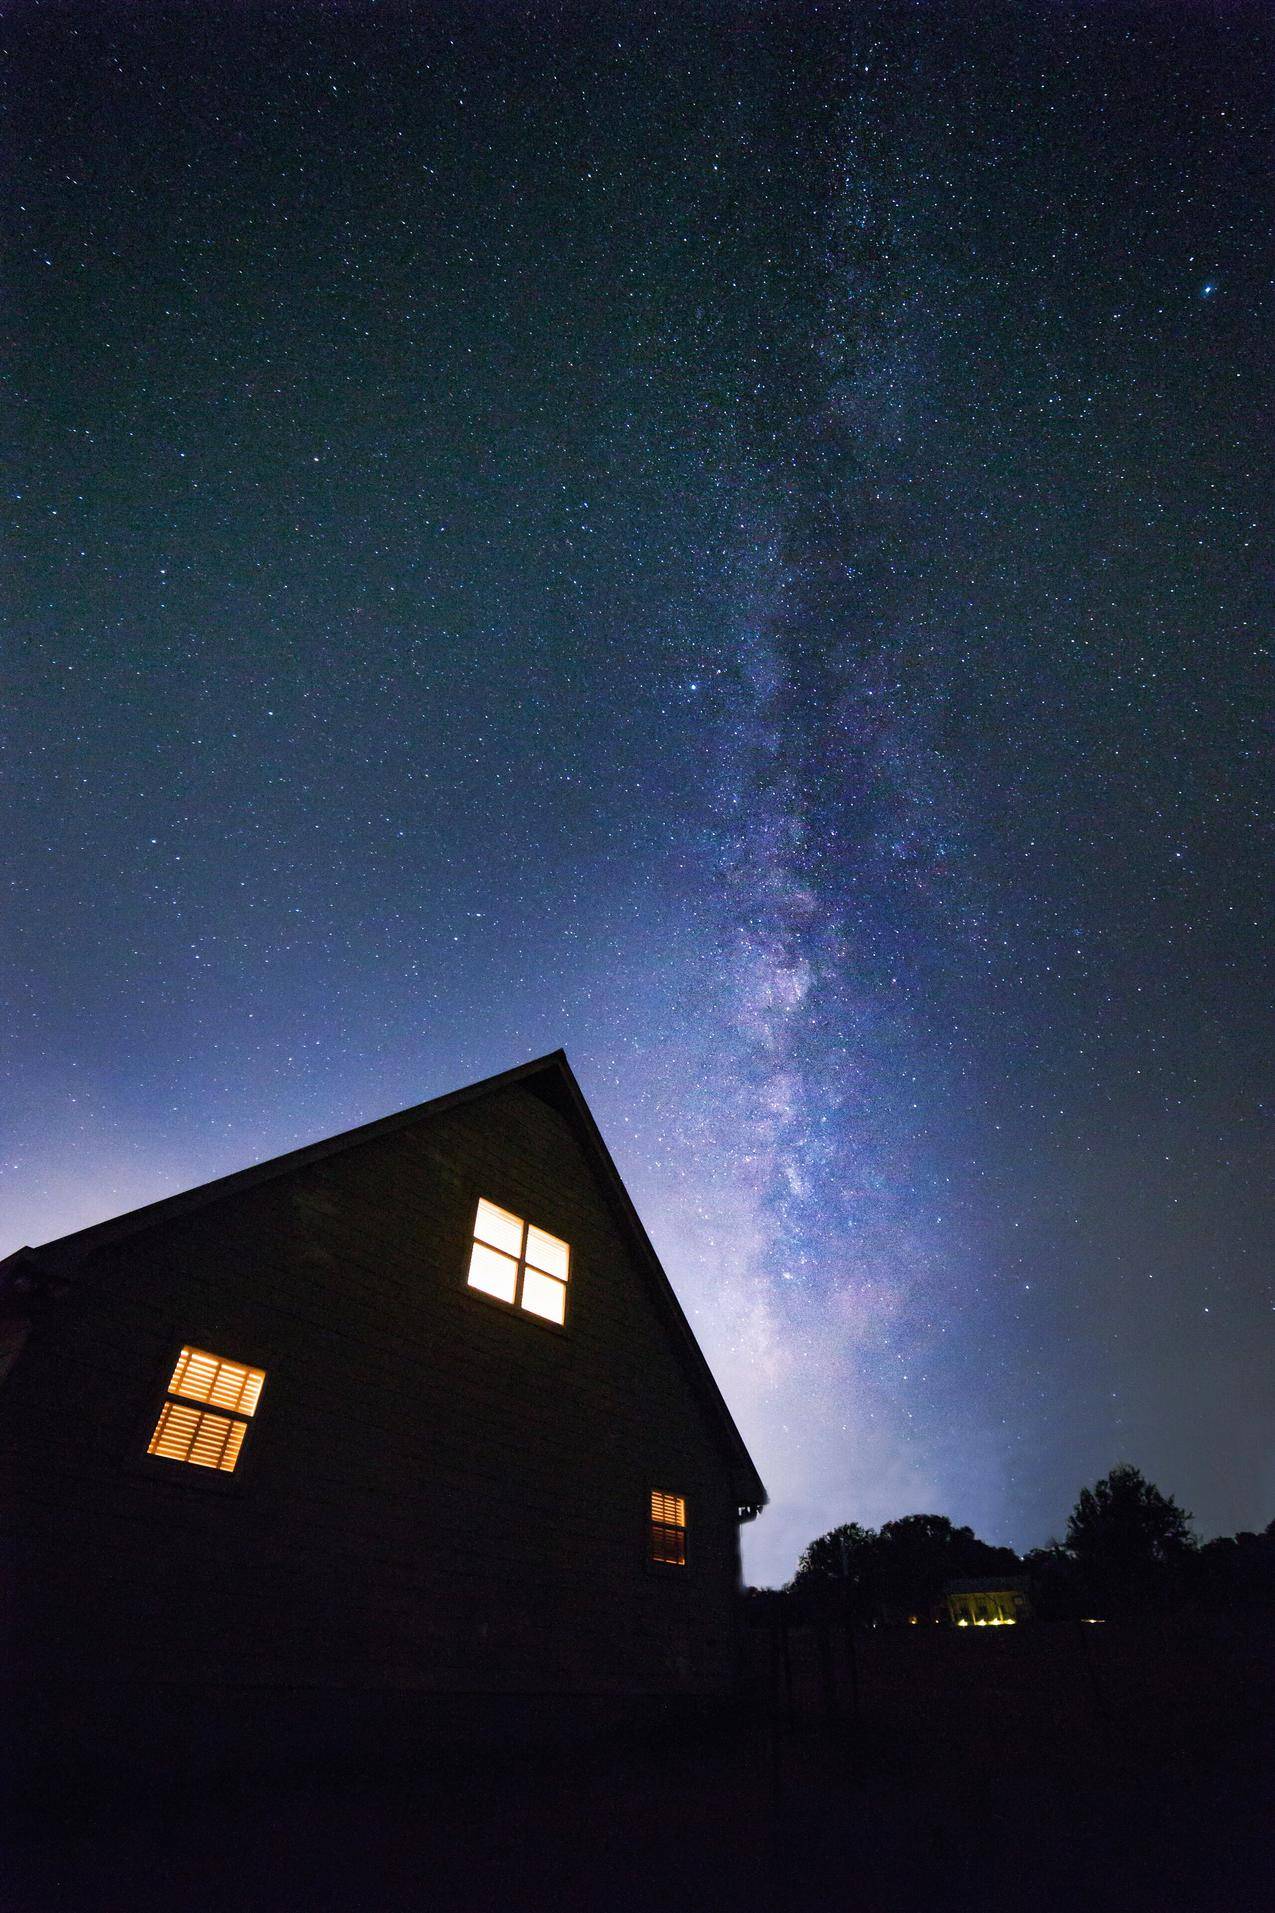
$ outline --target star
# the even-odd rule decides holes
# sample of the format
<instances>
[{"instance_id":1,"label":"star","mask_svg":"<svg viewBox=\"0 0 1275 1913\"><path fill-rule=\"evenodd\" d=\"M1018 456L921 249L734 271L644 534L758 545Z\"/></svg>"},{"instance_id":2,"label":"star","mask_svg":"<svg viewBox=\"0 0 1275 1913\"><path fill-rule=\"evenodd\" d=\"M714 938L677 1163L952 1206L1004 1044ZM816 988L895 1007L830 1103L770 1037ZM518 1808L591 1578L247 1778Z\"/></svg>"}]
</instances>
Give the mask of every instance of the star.
<instances>
[{"instance_id":1,"label":"star","mask_svg":"<svg viewBox=\"0 0 1275 1913\"><path fill-rule=\"evenodd\" d=\"M366 34L354 9L303 9L275 9L268 106L244 9L218 9L219 69L155 11L64 0L93 30L50 35L43 8L11 8L19 468L5 475L23 652L4 720L20 771L0 820L10 917L0 1089L6 1181L2 1252L566 1046L774 1500L745 1534L751 1577L786 1579L798 1545L847 1517L877 1522L936 1505L1022 1546L1056 1532L1092 1460L1094 1396L1144 1402L1147 1455L1211 1528L1264 1524L1245 1326L1262 1317L1256 1148L1267 1015L1250 620L1260 587L1260 406L1270 349L1237 262L1257 257L1264 133L1232 8L1144 8L1133 63L1124 9L1035 7L1032 34L1006 9L872 7L868 71L849 7L782 9L721 62L703 9L663 5L618 62L568 7L519 42L516 111L502 9L413 9L409 36ZM1197 1271L1231 1271L1208 1338L1193 1335ZM91 1134L58 1121L78 1069L95 1084ZM1009 1492L1004 1430L1038 1459ZM1201 329L1183 300L1223 310Z\"/></svg>"}]
</instances>

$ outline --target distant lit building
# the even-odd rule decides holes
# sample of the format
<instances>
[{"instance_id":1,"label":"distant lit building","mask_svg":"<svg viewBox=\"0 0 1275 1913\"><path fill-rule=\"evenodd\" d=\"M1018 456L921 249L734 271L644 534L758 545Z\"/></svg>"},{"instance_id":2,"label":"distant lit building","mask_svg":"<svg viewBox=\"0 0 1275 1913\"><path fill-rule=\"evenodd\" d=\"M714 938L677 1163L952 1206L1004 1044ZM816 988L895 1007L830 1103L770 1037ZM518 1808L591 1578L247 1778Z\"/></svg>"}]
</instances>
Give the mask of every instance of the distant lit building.
<instances>
[{"instance_id":1,"label":"distant lit building","mask_svg":"<svg viewBox=\"0 0 1275 1913\"><path fill-rule=\"evenodd\" d=\"M1025 1577L1001 1576L989 1578L972 1578L949 1581L944 1587L940 1607L946 1611L945 1618L956 1626L995 1626L1012 1625L1031 1617Z\"/></svg>"}]
</instances>

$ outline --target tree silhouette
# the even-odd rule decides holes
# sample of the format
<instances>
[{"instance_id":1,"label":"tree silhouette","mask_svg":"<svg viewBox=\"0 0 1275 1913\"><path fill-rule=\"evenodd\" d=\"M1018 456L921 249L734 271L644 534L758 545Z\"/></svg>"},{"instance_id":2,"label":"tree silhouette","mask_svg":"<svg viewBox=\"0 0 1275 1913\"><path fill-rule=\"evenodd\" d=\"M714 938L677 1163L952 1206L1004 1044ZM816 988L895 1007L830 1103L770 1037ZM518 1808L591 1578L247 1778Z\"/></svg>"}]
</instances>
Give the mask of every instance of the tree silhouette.
<instances>
[{"instance_id":1,"label":"tree silhouette","mask_svg":"<svg viewBox=\"0 0 1275 1913\"><path fill-rule=\"evenodd\" d=\"M967 1527L957 1527L946 1516L918 1513L886 1523L878 1533L849 1522L815 1539L802 1554L792 1586L794 1591L816 1601L833 1596L857 1618L900 1618L927 1610L948 1579L1018 1573L1022 1565L1014 1551L985 1544Z\"/></svg>"},{"instance_id":2,"label":"tree silhouette","mask_svg":"<svg viewBox=\"0 0 1275 1913\"><path fill-rule=\"evenodd\" d=\"M1067 1524L1066 1545L1094 1598L1110 1606L1134 1604L1167 1596L1176 1584L1176 1573L1197 1545L1189 1527L1192 1517L1148 1480L1137 1467L1127 1463L1118 1465L1092 1487L1082 1489Z\"/></svg>"},{"instance_id":3,"label":"tree silhouette","mask_svg":"<svg viewBox=\"0 0 1275 1913\"><path fill-rule=\"evenodd\" d=\"M874 1612L877 1600L876 1552L878 1537L874 1531L851 1521L818 1537L807 1546L800 1557L792 1585L794 1590L816 1600L836 1593L838 1600L855 1618L866 1619Z\"/></svg>"},{"instance_id":4,"label":"tree silhouette","mask_svg":"<svg viewBox=\"0 0 1275 1913\"><path fill-rule=\"evenodd\" d=\"M851 1521L818 1537L805 1548L798 1562L795 1578L805 1581L844 1581L851 1578L855 1567L862 1567L876 1540L875 1532Z\"/></svg>"},{"instance_id":5,"label":"tree silhouette","mask_svg":"<svg viewBox=\"0 0 1275 1913\"><path fill-rule=\"evenodd\" d=\"M1072 1619L1149 1606L1188 1605L1200 1611L1261 1608L1275 1611L1275 1520L1261 1533L1244 1532L1199 1544L1191 1529L1192 1516L1127 1462L1081 1492L1068 1520L1065 1542L1054 1540L1020 1558L1012 1549L992 1546L942 1515L916 1514L885 1523L878 1532L851 1521L818 1536L804 1549L788 1591L798 1597L796 1612L812 1616L842 1616L857 1621L897 1621L928 1612L948 1581L1027 1575L1033 1612L1043 1620Z\"/></svg>"},{"instance_id":6,"label":"tree silhouette","mask_svg":"<svg viewBox=\"0 0 1275 1913\"><path fill-rule=\"evenodd\" d=\"M1196 1605L1205 1609L1263 1608L1275 1611L1275 1521L1260 1533L1241 1531L1231 1537L1217 1537L1203 1544L1192 1558L1189 1586Z\"/></svg>"},{"instance_id":7,"label":"tree silhouette","mask_svg":"<svg viewBox=\"0 0 1275 1913\"><path fill-rule=\"evenodd\" d=\"M989 1577L1021 1571L1020 1558L1010 1549L995 1547L980 1540L968 1526L957 1527L945 1516L918 1514L884 1524L878 1538L883 1599L888 1607L898 1610L920 1611L932 1603L948 1580L966 1577Z\"/></svg>"}]
</instances>

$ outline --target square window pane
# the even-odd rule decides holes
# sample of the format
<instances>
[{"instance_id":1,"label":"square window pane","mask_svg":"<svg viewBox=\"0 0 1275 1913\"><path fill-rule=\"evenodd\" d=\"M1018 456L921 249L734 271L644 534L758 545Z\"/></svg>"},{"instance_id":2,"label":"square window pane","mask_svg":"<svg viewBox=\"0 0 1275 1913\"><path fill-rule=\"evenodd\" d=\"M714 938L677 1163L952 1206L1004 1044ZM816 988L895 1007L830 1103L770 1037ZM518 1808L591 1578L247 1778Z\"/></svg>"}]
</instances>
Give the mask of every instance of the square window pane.
<instances>
[{"instance_id":1,"label":"square window pane","mask_svg":"<svg viewBox=\"0 0 1275 1913\"><path fill-rule=\"evenodd\" d=\"M475 1239L514 1257L519 1257L522 1247L523 1224L521 1219L485 1199L479 1199L474 1232Z\"/></svg>"},{"instance_id":2,"label":"square window pane","mask_svg":"<svg viewBox=\"0 0 1275 1913\"><path fill-rule=\"evenodd\" d=\"M517 1281L517 1261L509 1256L501 1254L480 1242L474 1242L468 1276L468 1285L485 1293L511 1303L515 1300Z\"/></svg>"},{"instance_id":3,"label":"square window pane","mask_svg":"<svg viewBox=\"0 0 1275 1913\"><path fill-rule=\"evenodd\" d=\"M561 1325L565 1318L565 1306L566 1284L543 1274L528 1265L524 1274L522 1301L523 1309Z\"/></svg>"},{"instance_id":4,"label":"square window pane","mask_svg":"<svg viewBox=\"0 0 1275 1913\"><path fill-rule=\"evenodd\" d=\"M534 1226L530 1226L528 1230L526 1257L527 1263L565 1283L568 1278L569 1252L568 1245L563 1241Z\"/></svg>"}]
</instances>

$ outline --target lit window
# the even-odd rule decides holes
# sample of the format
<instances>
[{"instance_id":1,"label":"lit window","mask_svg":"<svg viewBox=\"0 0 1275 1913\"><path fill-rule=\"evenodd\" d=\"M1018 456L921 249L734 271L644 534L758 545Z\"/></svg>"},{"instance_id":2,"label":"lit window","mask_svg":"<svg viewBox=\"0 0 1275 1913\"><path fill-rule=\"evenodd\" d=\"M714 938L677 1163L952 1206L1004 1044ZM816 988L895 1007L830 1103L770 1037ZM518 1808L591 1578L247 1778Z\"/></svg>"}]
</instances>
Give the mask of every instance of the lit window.
<instances>
[{"instance_id":1,"label":"lit window","mask_svg":"<svg viewBox=\"0 0 1275 1913\"><path fill-rule=\"evenodd\" d=\"M257 1408L265 1378L264 1372L191 1347L183 1347L166 1390L167 1396L148 1447L148 1454L226 1472L234 1471L249 1423Z\"/></svg>"},{"instance_id":2,"label":"lit window","mask_svg":"<svg viewBox=\"0 0 1275 1913\"><path fill-rule=\"evenodd\" d=\"M652 1490L650 1500L650 1559L654 1562L675 1566L686 1566L686 1525L685 1500L681 1495Z\"/></svg>"},{"instance_id":3,"label":"lit window","mask_svg":"<svg viewBox=\"0 0 1275 1913\"><path fill-rule=\"evenodd\" d=\"M564 1323L570 1255L568 1244L483 1198L478 1204L467 1284L483 1293L559 1325Z\"/></svg>"}]
</instances>

